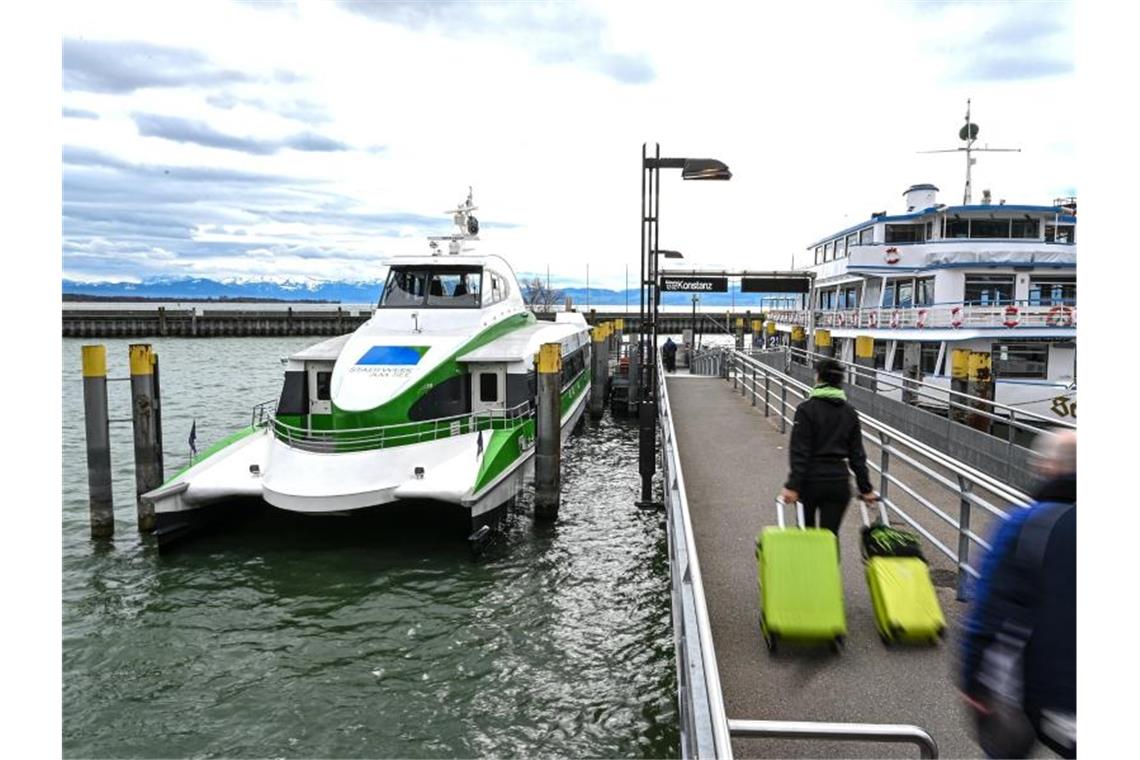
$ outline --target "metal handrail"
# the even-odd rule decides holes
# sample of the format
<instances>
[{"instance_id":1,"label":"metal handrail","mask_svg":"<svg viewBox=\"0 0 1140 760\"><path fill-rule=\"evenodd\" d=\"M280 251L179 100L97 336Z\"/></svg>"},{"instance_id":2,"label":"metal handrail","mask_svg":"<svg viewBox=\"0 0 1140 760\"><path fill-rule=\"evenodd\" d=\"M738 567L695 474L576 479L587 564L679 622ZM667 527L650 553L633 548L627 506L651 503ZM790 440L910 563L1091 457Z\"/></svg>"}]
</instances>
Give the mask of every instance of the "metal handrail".
<instances>
[{"instance_id":1,"label":"metal handrail","mask_svg":"<svg viewBox=\"0 0 1140 760\"><path fill-rule=\"evenodd\" d=\"M680 530L686 565L679 573L684 589L674 588L674 601L685 605L685 590L691 597L691 609L687 611L695 618L699 663L688 662L691 654L678 645L678 666L680 682L687 683L694 667L698 666L705 693L703 702L708 708L710 736L696 737L696 748L712 743L715 757L732 759L731 742L713 641L694 534L687 499L687 493L679 453L675 444L676 436L662 361L658 355L657 381L659 422L662 429L661 441L662 467L670 528L671 549ZM682 746L683 753L689 751L690 747Z\"/></svg>"},{"instance_id":2,"label":"metal handrail","mask_svg":"<svg viewBox=\"0 0 1140 760\"><path fill-rule=\"evenodd\" d=\"M1029 495L958 461L932 447L878 421L859 411L863 437L880 447L880 464L868 459L868 467L880 476L879 492L884 505L929 540L942 553L955 562L958 572L958 599L965 599L967 577L977 578L979 573L970 563L970 544L977 544L988 551L989 545L969 527L973 507L978 506L999 519L1008 517L1006 511L975 493L980 489L1015 507L1026 507L1032 502ZM812 387L740 351L725 351L729 377L744 396L751 393L754 405L762 402L766 414L773 409L771 385L778 384L779 400L775 410L780 420L781 434L793 420L796 403L788 403L789 392L801 399L807 399ZM959 516L956 520L888 471L892 456L900 459L931 482L954 494L959 500ZM889 487L893 484L941 520L955 529L959 537L957 551L950 549L902 509L889 495ZM955 483L933 467L951 473L956 479ZM920 458L930 462L933 466L921 463Z\"/></svg>"},{"instance_id":3,"label":"metal handrail","mask_svg":"<svg viewBox=\"0 0 1140 760\"><path fill-rule=\"evenodd\" d=\"M732 735L742 737L851 740L873 742L910 743L919 746L921 758L938 758L938 745L929 733L917 726L904 724L883 724L753 720L729 720L729 729Z\"/></svg>"},{"instance_id":4,"label":"metal handrail","mask_svg":"<svg viewBox=\"0 0 1140 760\"><path fill-rule=\"evenodd\" d=\"M1048 417L1016 407L948 388L943 388L922 380L913 380L896 375L894 371L867 367L851 362L793 346L785 346L786 351L807 361L829 357L858 377L868 378L892 390L903 390L937 401L939 405L945 404L951 409L956 407L1034 433L1051 432L1035 426L1018 423L1016 416L1032 419L1055 426L1076 429L1077 425L1062 419ZM994 412L987 412L982 406L1007 412L1007 416L998 415ZM953 401L954 397L958 397L960 401Z\"/></svg>"},{"instance_id":5,"label":"metal handrail","mask_svg":"<svg viewBox=\"0 0 1140 760\"><path fill-rule=\"evenodd\" d=\"M1077 324L1077 308L1075 304L1063 303L1035 304L1025 301L1011 301L998 304L984 305L971 302L942 302L938 304L902 307L869 306L840 309L790 309L768 308L768 315L775 321L807 326L814 315L815 326L836 328L953 329L976 327L997 327L1014 330L1028 327L1075 328ZM1008 307L1016 307L1016 322L1007 326L1012 320L1006 311ZM1055 319L1057 324L1049 323Z\"/></svg>"}]
</instances>

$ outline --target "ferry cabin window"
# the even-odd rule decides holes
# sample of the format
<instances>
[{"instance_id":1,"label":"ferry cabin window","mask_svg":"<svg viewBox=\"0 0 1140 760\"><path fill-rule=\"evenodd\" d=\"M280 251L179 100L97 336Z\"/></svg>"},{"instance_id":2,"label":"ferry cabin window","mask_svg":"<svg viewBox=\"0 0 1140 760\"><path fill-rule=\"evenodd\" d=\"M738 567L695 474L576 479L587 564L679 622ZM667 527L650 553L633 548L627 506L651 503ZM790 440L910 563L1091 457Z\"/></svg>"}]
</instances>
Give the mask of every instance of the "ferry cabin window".
<instances>
[{"instance_id":1,"label":"ferry cabin window","mask_svg":"<svg viewBox=\"0 0 1140 760\"><path fill-rule=\"evenodd\" d=\"M498 374L495 372L482 372L480 375L480 402L494 402L498 401Z\"/></svg>"},{"instance_id":2,"label":"ferry cabin window","mask_svg":"<svg viewBox=\"0 0 1140 760\"><path fill-rule=\"evenodd\" d=\"M1012 303L1014 293L1014 276L992 275L967 275L965 279L965 289L964 300L967 304L989 306Z\"/></svg>"},{"instance_id":3,"label":"ferry cabin window","mask_svg":"<svg viewBox=\"0 0 1140 760\"><path fill-rule=\"evenodd\" d=\"M1031 305L1055 306L1059 305L1076 306L1076 277L1050 276L1048 277L1030 277L1029 301Z\"/></svg>"},{"instance_id":4,"label":"ferry cabin window","mask_svg":"<svg viewBox=\"0 0 1140 760\"><path fill-rule=\"evenodd\" d=\"M943 239L965 238L969 237L969 221L964 219L954 219L948 218L944 220Z\"/></svg>"},{"instance_id":5,"label":"ferry cabin window","mask_svg":"<svg viewBox=\"0 0 1140 760\"><path fill-rule=\"evenodd\" d=\"M877 340L874 343L873 353L874 367L877 369L886 369L887 345L887 341Z\"/></svg>"},{"instance_id":6,"label":"ferry cabin window","mask_svg":"<svg viewBox=\"0 0 1140 760\"><path fill-rule=\"evenodd\" d=\"M937 361L941 347L941 343L937 342L921 342L920 362L921 372L925 375L932 375L937 374Z\"/></svg>"},{"instance_id":7,"label":"ferry cabin window","mask_svg":"<svg viewBox=\"0 0 1140 760\"><path fill-rule=\"evenodd\" d=\"M993 371L996 378L1014 378L1043 379L1048 377L1048 342L1038 343L997 343L993 345L992 355Z\"/></svg>"},{"instance_id":8,"label":"ferry cabin window","mask_svg":"<svg viewBox=\"0 0 1140 760\"><path fill-rule=\"evenodd\" d=\"M928 277L926 278L920 278L915 280L915 285L914 306L931 306L934 302L934 277Z\"/></svg>"},{"instance_id":9,"label":"ferry cabin window","mask_svg":"<svg viewBox=\"0 0 1140 760\"><path fill-rule=\"evenodd\" d=\"M1075 243L1075 227L1071 225L1045 225L1045 241L1049 242L1065 244L1071 244Z\"/></svg>"},{"instance_id":10,"label":"ferry cabin window","mask_svg":"<svg viewBox=\"0 0 1140 760\"><path fill-rule=\"evenodd\" d=\"M882 306L886 308L892 308L895 304L895 286L894 282L889 282L884 285L882 302Z\"/></svg>"},{"instance_id":11,"label":"ferry cabin window","mask_svg":"<svg viewBox=\"0 0 1140 760\"><path fill-rule=\"evenodd\" d=\"M921 224L886 224L886 230L885 243L900 243L923 242L925 238L924 232L926 227Z\"/></svg>"},{"instance_id":12,"label":"ferry cabin window","mask_svg":"<svg viewBox=\"0 0 1140 760\"><path fill-rule=\"evenodd\" d=\"M851 251L850 248L858 244L858 238L856 234L852 234L847 236L846 241L845 252L845 256L850 256Z\"/></svg>"},{"instance_id":13,"label":"ferry cabin window","mask_svg":"<svg viewBox=\"0 0 1140 760\"><path fill-rule=\"evenodd\" d=\"M824 245L823 250L823 261L828 261L832 259L832 244L829 242Z\"/></svg>"},{"instance_id":14,"label":"ferry cabin window","mask_svg":"<svg viewBox=\"0 0 1140 760\"><path fill-rule=\"evenodd\" d=\"M873 243L873 226L860 230L859 235L859 245L865 245Z\"/></svg>"},{"instance_id":15,"label":"ferry cabin window","mask_svg":"<svg viewBox=\"0 0 1140 760\"><path fill-rule=\"evenodd\" d=\"M331 400L330 385L331 387L331 371L329 372L318 372L316 376L316 388L317 400Z\"/></svg>"},{"instance_id":16,"label":"ferry cabin window","mask_svg":"<svg viewBox=\"0 0 1140 760\"><path fill-rule=\"evenodd\" d=\"M480 306L481 276L481 267L392 267L379 306L383 308L467 308Z\"/></svg>"},{"instance_id":17,"label":"ferry cabin window","mask_svg":"<svg viewBox=\"0 0 1140 760\"><path fill-rule=\"evenodd\" d=\"M973 219L970 225L970 238L1010 238L1010 219Z\"/></svg>"},{"instance_id":18,"label":"ferry cabin window","mask_svg":"<svg viewBox=\"0 0 1140 760\"><path fill-rule=\"evenodd\" d=\"M815 264L819 264L823 262L823 246L816 246L814 253L815 254L814 258Z\"/></svg>"},{"instance_id":19,"label":"ferry cabin window","mask_svg":"<svg viewBox=\"0 0 1140 760\"><path fill-rule=\"evenodd\" d=\"M1038 219L1012 219L1010 236L1011 238L1030 239L1038 239L1040 227Z\"/></svg>"},{"instance_id":20,"label":"ferry cabin window","mask_svg":"<svg viewBox=\"0 0 1140 760\"><path fill-rule=\"evenodd\" d=\"M913 282L909 280L905 280L897 283L896 290L896 306L900 308L911 308L913 305Z\"/></svg>"}]
</instances>

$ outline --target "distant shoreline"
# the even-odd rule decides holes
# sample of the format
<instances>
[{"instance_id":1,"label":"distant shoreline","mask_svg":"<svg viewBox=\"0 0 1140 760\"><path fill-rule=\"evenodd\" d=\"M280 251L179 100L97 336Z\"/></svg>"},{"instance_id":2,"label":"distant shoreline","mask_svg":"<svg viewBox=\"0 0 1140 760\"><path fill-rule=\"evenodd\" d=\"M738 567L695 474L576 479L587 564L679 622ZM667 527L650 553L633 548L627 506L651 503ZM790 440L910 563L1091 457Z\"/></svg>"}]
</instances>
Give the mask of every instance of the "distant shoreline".
<instances>
[{"instance_id":1,"label":"distant shoreline","mask_svg":"<svg viewBox=\"0 0 1140 760\"><path fill-rule=\"evenodd\" d=\"M144 302L167 303L174 301L191 303L289 303L312 304L338 304L342 301L329 299L291 299L247 296L235 297L222 296L218 297L183 297L173 298L165 296L134 296L63 293L62 298L63 302Z\"/></svg>"}]
</instances>

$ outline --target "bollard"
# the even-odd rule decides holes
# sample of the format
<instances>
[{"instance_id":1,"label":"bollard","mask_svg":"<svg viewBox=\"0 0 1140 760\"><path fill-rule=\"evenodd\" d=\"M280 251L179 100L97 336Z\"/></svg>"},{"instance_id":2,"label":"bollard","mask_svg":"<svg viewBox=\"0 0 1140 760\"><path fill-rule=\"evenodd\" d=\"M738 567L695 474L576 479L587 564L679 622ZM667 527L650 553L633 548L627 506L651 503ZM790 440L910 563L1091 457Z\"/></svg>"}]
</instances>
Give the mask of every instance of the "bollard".
<instances>
[{"instance_id":1,"label":"bollard","mask_svg":"<svg viewBox=\"0 0 1140 760\"><path fill-rule=\"evenodd\" d=\"M737 350L743 350L743 338L745 319L737 317L735 324L735 332L734 337Z\"/></svg>"},{"instance_id":2,"label":"bollard","mask_svg":"<svg viewBox=\"0 0 1140 760\"><path fill-rule=\"evenodd\" d=\"M876 387L876 382L874 362L874 339L870 336L857 336L855 346L855 363L858 368L856 379L856 386L875 391Z\"/></svg>"},{"instance_id":3,"label":"bollard","mask_svg":"<svg viewBox=\"0 0 1140 760\"><path fill-rule=\"evenodd\" d=\"M106 371L106 349L103 344L81 346L84 400L91 536L95 538L112 536L114 532L114 521Z\"/></svg>"},{"instance_id":4,"label":"bollard","mask_svg":"<svg viewBox=\"0 0 1140 760\"><path fill-rule=\"evenodd\" d=\"M992 407L985 401L992 401L994 389L991 369L992 365L992 360L990 352L970 352L968 368L968 394L982 400L970 402L973 408L992 412ZM992 419L982 414L970 413L967 422L971 427L989 433L992 427Z\"/></svg>"},{"instance_id":5,"label":"bollard","mask_svg":"<svg viewBox=\"0 0 1140 760\"><path fill-rule=\"evenodd\" d=\"M138 529L143 532L153 531L155 523L154 506L141 499L141 495L162 485L161 442L158 437L154 380L155 357L149 344L132 344L129 348L134 446Z\"/></svg>"},{"instance_id":6,"label":"bollard","mask_svg":"<svg viewBox=\"0 0 1140 760\"><path fill-rule=\"evenodd\" d=\"M762 343L763 333L762 334L763 321L757 319L751 321L752 335L752 348L758 348L762 347Z\"/></svg>"},{"instance_id":7,"label":"bollard","mask_svg":"<svg viewBox=\"0 0 1140 760\"><path fill-rule=\"evenodd\" d=\"M918 402L917 381L921 381L922 377L921 364L921 344L913 341L903 343L903 382L902 403L914 405Z\"/></svg>"},{"instance_id":8,"label":"bollard","mask_svg":"<svg viewBox=\"0 0 1140 760\"><path fill-rule=\"evenodd\" d=\"M815 352L827 357L834 357L834 346L832 342L830 330L821 328L816 330L815 335Z\"/></svg>"},{"instance_id":9,"label":"bollard","mask_svg":"<svg viewBox=\"0 0 1140 760\"><path fill-rule=\"evenodd\" d=\"M640 384L640 353L636 342L632 342L629 347L628 353L629 361L629 386L627 402L627 413L631 416L637 415L638 411L638 406L641 397Z\"/></svg>"},{"instance_id":10,"label":"bollard","mask_svg":"<svg viewBox=\"0 0 1140 760\"><path fill-rule=\"evenodd\" d=\"M606 372L605 341L605 330L601 324L591 328L592 342L591 371L591 397L589 403L590 418L597 419L603 415L605 404L605 376Z\"/></svg>"},{"instance_id":11,"label":"bollard","mask_svg":"<svg viewBox=\"0 0 1140 760\"><path fill-rule=\"evenodd\" d=\"M791 329L790 344L793 350L797 350L801 352L806 349L806 336L804 327L795 324ZM806 363L806 359L802 353L793 356L793 361L800 363Z\"/></svg>"},{"instance_id":12,"label":"bollard","mask_svg":"<svg viewBox=\"0 0 1140 760\"><path fill-rule=\"evenodd\" d=\"M541 519L555 519L558 513L560 498L560 457L561 437L560 427L561 407L561 382L562 364L560 343L544 343L536 356L537 392L538 396L535 420L535 517Z\"/></svg>"},{"instance_id":13,"label":"bollard","mask_svg":"<svg viewBox=\"0 0 1140 760\"><path fill-rule=\"evenodd\" d=\"M968 394L969 378L969 362L971 350L958 348L951 351L951 391L963 394ZM963 396L957 396L952 393L950 397L950 404L949 415L951 420L960 423L965 423L968 416L966 401Z\"/></svg>"},{"instance_id":14,"label":"bollard","mask_svg":"<svg viewBox=\"0 0 1140 760\"><path fill-rule=\"evenodd\" d=\"M771 348L776 340L777 332L776 323L769 319L765 324L765 330L767 347Z\"/></svg>"}]
</instances>

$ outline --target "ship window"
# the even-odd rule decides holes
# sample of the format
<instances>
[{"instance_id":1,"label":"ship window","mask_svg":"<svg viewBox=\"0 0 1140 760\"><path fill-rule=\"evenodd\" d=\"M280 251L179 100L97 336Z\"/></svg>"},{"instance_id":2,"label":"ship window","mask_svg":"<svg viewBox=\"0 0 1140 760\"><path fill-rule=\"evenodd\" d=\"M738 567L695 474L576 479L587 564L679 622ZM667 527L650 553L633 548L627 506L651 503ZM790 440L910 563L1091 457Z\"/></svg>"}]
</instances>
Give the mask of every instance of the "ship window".
<instances>
[{"instance_id":1,"label":"ship window","mask_svg":"<svg viewBox=\"0 0 1140 760\"><path fill-rule=\"evenodd\" d=\"M852 234L847 236L845 244L845 256L849 256L851 247L858 244L858 239L856 234Z\"/></svg>"},{"instance_id":2,"label":"ship window","mask_svg":"<svg viewBox=\"0 0 1140 760\"><path fill-rule=\"evenodd\" d=\"M992 275L967 275L965 279L965 288L964 301L969 304L988 306L1003 304L1012 302L1014 294L1014 276Z\"/></svg>"},{"instance_id":3,"label":"ship window","mask_svg":"<svg viewBox=\"0 0 1140 760\"><path fill-rule=\"evenodd\" d=\"M308 386L305 371L286 371L282 390L277 409L277 415L300 415L307 414L309 405L308 394Z\"/></svg>"},{"instance_id":4,"label":"ship window","mask_svg":"<svg viewBox=\"0 0 1140 760\"><path fill-rule=\"evenodd\" d=\"M885 243L898 243L921 242L925 239L924 236L925 227L920 224L886 224Z\"/></svg>"},{"instance_id":5,"label":"ship window","mask_svg":"<svg viewBox=\"0 0 1140 760\"><path fill-rule=\"evenodd\" d=\"M913 305L913 281L908 280L898 282L896 291L897 303L896 305L901 308L911 308Z\"/></svg>"},{"instance_id":6,"label":"ship window","mask_svg":"<svg viewBox=\"0 0 1140 760\"><path fill-rule=\"evenodd\" d=\"M873 241L873 227L868 227L863 229L859 233L859 244L862 245L871 244Z\"/></svg>"},{"instance_id":7,"label":"ship window","mask_svg":"<svg viewBox=\"0 0 1140 760\"><path fill-rule=\"evenodd\" d=\"M331 399L330 387L331 383L331 372L316 372L316 392L317 400L327 401Z\"/></svg>"},{"instance_id":8,"label":"ship window","mask_svg":"<svg viewBox=\"0 0 1140 760\"><path fill-rule=\"evenodd\" d=\"M1045 225L1045 238L1046 242L1051 242L1067 244L1071 244L1075 242L1075 228L1071 225Z\"/></svg>"},{"instance_id":9,"label":"ship window","mask_svg":"<svg viewBox=\"0 0 1140 760\"><path fill-rule=\"evenodd\" d=\"M818 264L822 263L823 259L822 258L823 250L823 246L816 246L815 251L815 263Z\"/></svg>"},{"instance_id":10,"label":"ship window","mask_svg":"<svg viewBox=\"0 0 1140 760\"><path fill-rule=\"evenodd\" d=\"M1010 219L1004 219L993 220L989 219L975 219L971 221L970 230L970 238L1010 238Z\"/></svg>"},{"instance_id":11,"label":"ship window","mask_svg":"<svg viewBox=\"0 0 1140 760\"><path fill-rule=\"evenodd\" d=\"M915 306L931 306L934 302L934 277L915 279L915 291L914 302Z\"/></svg>"},{"instance_id":12,"label":"ship window","mask_svg":"<svg viewBox=\"0 0 1140 760\"><path fill-rule=\"evenodd\" d=\"M1022 238L1035 239L1039 238L1039 220L1035 219L1014 219L1011 224L1011 231L1010 236L1013 238Z\"/></svg>"},{"instance_id":13,"label":"ship window","mask_svg":"<svg viewBox=\"0 0 1140 760\"><path fill-rule=\"evenodd\" d=\"M965 238L969 237L969 221L964 219L946 219L943 237L945 239Z\"/></svg>"},{"instance_id":14,"label":"ship window","mask_svg":"<svg viewBox=\"0 0 1140 760\"><path fill-rule=\"evenodd\" d=\"M1031 378L1042 379L1047 377L1048 357L1048 343L997 343L992 346L992 363L994 376L998 378Z\"/></svg>"},{"instance_id":15,"label":"ship window","mask_svg":"<svg viewBox=\"0 0 1140 760\"><path fill-rule=\"evenodd\" d=\"M887 341L877 340L873 344L874 367L877 369L886 369L887 345Z\"/></svg>"},{"instance_id":16,"label":"ship window","mask_svg":"<svg viewBox=\"0 0 1140 760\"><path fill-rule=\"evenodd\" d=\"M480 374L480 402L494 402L498 401L498 374L494 372L484 372Z\"/></svg>"},{"instance_id":17,"label":"ship window","mask_svg":"<svg viewBox=\"0 0 1140 760\"><path fill-rule=\"evenodd\" d=\"M426 266L412 267L396 266L391 268L379 306L383 308L465 308L480 307L481 268L477 266L452 266L446 267Z\"/></svg>"},{"instance_id":18,"label":"ship window","mask_svg":"<svg viewBox=\"0 0 1140 760\"><path fill-rule=\"evenodd\" d=\"M883 307L890 308L895 305L895 285L892 281L884 285L882 304Z\"/></svg>"},{"instance_id":19,"label":"ship window","mask_svg":"<svg viewBox=\"0 0 1140 760\"><path fill-rule=\"evenodd\" d=\"M1049 276L1049 277L1030 277L1030 283L1029 300L1031 305L1055 306L1060 305L1076 306L1076 277Z\"/></svg>"},{"instance_id":20,"label":"ship window","mask_svg":"<svg viewBox=\"0 0 1140 760\"><path fill-rule=\"evenodd\" d=\"M824 244L823 251L823 261L831 260L832 256L832 244L829 242Z\"/></svg>"},{"instance_id":21,"label":"ship window","mask_svg":"<svg viewBox=\"0 0 1140 760\"><path fill-rule=\"evenodd\" d=\"M937 374L937 362L942 343L936 342L921 342L920 364L922 375L932 375Z\"/></svg>"}]
</instances>

